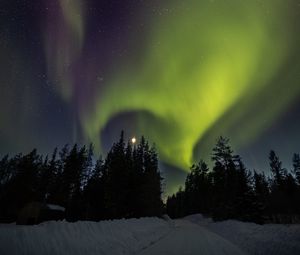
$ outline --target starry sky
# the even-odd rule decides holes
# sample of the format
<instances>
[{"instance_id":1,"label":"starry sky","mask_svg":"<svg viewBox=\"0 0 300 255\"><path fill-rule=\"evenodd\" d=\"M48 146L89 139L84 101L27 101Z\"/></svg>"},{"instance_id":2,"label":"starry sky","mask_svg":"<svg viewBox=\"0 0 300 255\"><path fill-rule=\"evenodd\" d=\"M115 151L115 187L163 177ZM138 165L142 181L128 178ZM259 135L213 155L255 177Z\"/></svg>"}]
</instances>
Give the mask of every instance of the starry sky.
<instances>
[{"instance_id":1,"label":"starry sky","mask_svg":"<svg viewBox=\"0 0 300 255\"><path fill-rule=\"evenodd\" d=\"M35 147L45 154L51 152L54 147L77 142L83 144L92 142L95 146L96 153L104 153L118 137L123 128L128 138L143 135L156 144L169 191L174 190L183 179L190 165L201 158L209 161L211 150L218 136L223 135L229 137L235 151L240 154L249 168L268 172L267 157L270 149L276 150L286 167L290 167L292 154L300 150L300 0L294 0L100 0L0 0L0 154L26 152Z\"/></svg>"}]
</instances>

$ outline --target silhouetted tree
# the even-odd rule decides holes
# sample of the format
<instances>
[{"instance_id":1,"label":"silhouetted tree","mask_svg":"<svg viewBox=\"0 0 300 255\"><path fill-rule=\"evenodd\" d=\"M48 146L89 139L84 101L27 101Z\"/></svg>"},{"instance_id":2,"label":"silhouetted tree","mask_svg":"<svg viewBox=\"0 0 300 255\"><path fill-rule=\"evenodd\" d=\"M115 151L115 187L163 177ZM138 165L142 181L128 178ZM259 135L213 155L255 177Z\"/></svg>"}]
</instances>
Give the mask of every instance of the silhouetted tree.
<instances>
[{"instance_id":1,"label":"silhouetted tree","mask_svg":"<svg viewBox=\"0 0 300 255\"><path fill-rule=\"evenodd\" d=\"M300 185L300 155L295 153L293 156L293 174L294 174L297 181L297 184Z\"/></svg>"},{"instance_id":2,"label":"silhouetted tree","mask_svg":"<svg viewBox=\"0 0 300 255\"><path fill-rule=\"evenodd\" d=\"M161 184L162 178L160 173L158 169L158 159L155 147L149 148L147 141L144 145L144 158L143 163L144 161L143 178L141 188L141 192L140 196L143 205L142 216L154 216L161 215L162 213L163 204L161 199L162 189ZM144 140L142 137L142 141Z\"/></svg>"},{"instance_id":3,"label":"silhouetted tree","mask_svg":"<svg viewBox=\"0 0 300 255\"><path fill-rule=\"evenodd\" d=\"M269 202L270 194L269 185L264 173L257 173L255 170L253 175L254 187L254 192L256 199L256 206L261 213L261 217L264 218L270 215L270 210L268 202Z\"/></svg>"},{"instance_id":4,"label":"silhouetted tree","mask_svg":"<svg viewBox=\"0 0 300 255\"><path fill-rule=\"evenodd\" d=\"M105 203L108 215L112 218L118 218L127 217L129 212L128 208L129 190L129 179L130 177L127 165L125 154L124 132L122 131L119 141L113 145L111 150L109 151L105 162L105 166L107 167L107 179L105 185Z\"/></svg>"},{"instance_id":5,"label":"silhouetted tree","mask_svg":"<svg viewBox=\"0 0 300 255\"><path fill-rule=\"evenodd\" d=\"M70 221L83 220L94 220L150 216L159 216L163 213L162 192L162 178L158 166L158 155L154 146L150 146L143 136L138 144L124 143L124 132L122 132L119 141L114 144L104 159L100 158L93 164L93 145L79 147L76 143L70 151L68 145L64 146L59 152L55 149L51 157L39 155L35 149L27 155L19 154L11 158L4 156L0 161L0 222L12 222L16 220L21 209L28 203L36 201L61 205L66 208L66 219ZM210 215L216 220L235 219L260 223L268 221L282 223L292 223L300 220L300 158L298 153L293 155L293 170L289 171L282 167L282 163L274 151L270 151L269 158L271 176L267 179L263 173L251 172L246 168L241 158L233 153L228 139L220 136L212 153L213 166L211 172L206 163L200 159L198 164L192 166L190 172L186 178L184 189L180 188L178 192L167 198L166 211L172 217L182 217L188 214L199 213Z\"/></svg>"},{"instance_id":6,"label":"silhouetted tree","mask_svg":"<svg viewBox=\"0 0 300 255\"><path fill-rule=\"evenodd\" d=\"M282 188L284 181L285 176L286 178L286 168L285 170L282 166L282 162L279 159L279 158L273 150L271 150L269 156L270 165L270 169L274 177L273 188L278 189Z\"/></svg>"},{"instance_id":7,"label":"silhouetted tree","mask_svg":"<svg viewBox=\"0 0 300 255\"><path fill-rule=\"evenodd\" d=\"M300 215L300 155L295 153L293 156L293 173L295 177L295 183L297 184L296 191L294 195L295 198L294 199L295 210L298 215Z\"/></svg>"},{"instance_id":8,"label":"silhouetted tree","mask_svg":"<svg viewBox=\"0 0 300 255\"><path fill-rule=\"evenodd\" d=\"M37 152L35 148L33 151L28 154L23 156L19 154L9 161L10 165L9 169L12 170L12 174L8 181L5 185L5 189L0 196L1 208L3 205L2 216L4 221L15 221L18 213L23 206L30 201L38 199L38 170L41 164L41 159Z\"/></svg>"},{"instance_id":9,"label":"silhouetted tree","mask_svg":"<svg viewBox=\"0 0 300 255\"><path fill-rule=\"evenodd\" d=\"M6 155L0 160L0 193L2 189L9 180L11 176L10 170L9 167L10 163L9 161L9 157L10 156Z\"/></svg>"},{"instance_id":10,"label":"silhouetted tree","mask_svg":"<svg viewBox=\"0 0 300 255\"><path fill-rule=\"evenodd\" d=\"M282 167L282 163L279 158L274 151L271 151L269 156L270 164L271 171L273 175L273 178L270 183L271 188L270 203L270 210L272 214L273 221L280 223L283 221L292 221L293 216L297 211L297 182L293 175L286 170L286 169ZM297 157L298 156L294 157L295 161L293 161L294 169L297 168Z\"/></svg>"},{"instance_id":11,"label":"silhouetted tree","mask_svg":"<svg viewBox=\"0 0 300 255\"><path fill-rule=\"evenodd\" d=\"M185 183L185 191L181 190L177 193L167 199L167 212L174 217L180 217L187 214L202 213L212 215L215 220L236 219L261 223L263 220L261 216L261 207L257 207L258 199L252 185L252 178L251 173L247 170L239 156L234 154L229 144L229 140L221 136L213 150L212 159L214 163L213 169L210 173L206 164L202 161L191 167L191 171L187 176Z\"/></svg>"},{"instance_id":12,"label":"silhouetted tree","mask_svg":"<svg viewBox=\"0 0 300 255\"><path fill-rule=\"evenodd\" d=\"M185 197L185 193L182 189L182 187L179 187L178 193L177 191L176 194L173 195L168 197L167 200L167 207L166 205L167 214L172 218L180 218L188 214L186 212Z\"/></svg>"},{"instance_id":13,"label":"silhouetted tree","mask_svg":"<svg viewBox=\"0 0 300 255\"><path fill-rule=\"evenodd\" d=\"M210 197L212 190L212 182L211 177L208 173L209 170L207 165L204 161L200 160L198 164L191 167L191 172L187 176L185 183L185 195L187 211L188 214L199 213L206 213L210 212L211 208Z\"/></svg>"},{"instance_id":14,"label":"silhouetted tree","mask_svg":"<svg viewBox=\"0 0 300 255\"><path fill-rule=\"evenodd\" d=\"M235 213L235 206L234 202L236 193L235 185L236 187L236 166L238 163L239 158L233 154L233 152L229 144L229 139L225 138L221 136L217 141L216 145L213 149L212 160L214 162L214 166L212 171L213 183L213 209L214 207L213 215L214 219L220 220L229 218L234 217Z\"/></svg>"},{"instance_id":15,"label":"silhouetted tree","mask_svg":"<svg viewBox=\"0 0 300 255\"><path fill-rule=\"evenodd\" d=\"M257 201L254 190L253 190L251 181L252 179L251 173L247 169L239 157L238 160L238 165L236 166L236 170L235 175L234 184L233 188L235 188L234 195L234 205L235 215L232 217L243 221L252 221L258 223L262 223L263 221L261 208L257 206Z\"/></svg>"},{"instance_id":16,"label":"silhouetted tree","mask_svg":"<svg viewBox=\"0 0 300 255\"><path fill-rule=\"evenodd\" d=\"M88 220L94 220L98 221L107 217L105 210L104 197L105 192L104 187L105 182L107 179L107 172L101 155L97 161L89 179L84 189L84 198L86 211L85 212L84 218Z\"/></svg>"}]
</instances>

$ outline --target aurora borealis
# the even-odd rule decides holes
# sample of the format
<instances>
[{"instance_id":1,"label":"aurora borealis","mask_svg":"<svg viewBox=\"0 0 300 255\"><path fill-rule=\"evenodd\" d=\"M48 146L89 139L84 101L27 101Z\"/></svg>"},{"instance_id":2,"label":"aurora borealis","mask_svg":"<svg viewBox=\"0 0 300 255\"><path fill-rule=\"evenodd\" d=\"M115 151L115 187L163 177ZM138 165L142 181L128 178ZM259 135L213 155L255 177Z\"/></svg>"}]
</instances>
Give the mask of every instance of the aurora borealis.
<instances>
[{"instance_id":1,"label":"aurora borealis","mask_svg":"<svg viewBox=\"0 0 300 255\"><path fill-rule=\"evenodd\" d=\"M93 142L98 152L105 152L123 128L129 136L144 135L156 144L162 163L173 168L168 175L172 186L172 171L187 171L190 165L201 157L208 159L211 148L219 134L228 136L237 152L244 155L247 165L263 170L269 148L276 149L285 161L290 160L291 154L300 150L300 83L300 2L296 0L199 0L138 1L56 0L39 2L18 0L14 1L5 0L0 3L0 39L0 78L1 88L0 130L1 152L18 152L37 147L47 152L59 145L76 142L85 143Z\"/></svg>"}]
</instances>

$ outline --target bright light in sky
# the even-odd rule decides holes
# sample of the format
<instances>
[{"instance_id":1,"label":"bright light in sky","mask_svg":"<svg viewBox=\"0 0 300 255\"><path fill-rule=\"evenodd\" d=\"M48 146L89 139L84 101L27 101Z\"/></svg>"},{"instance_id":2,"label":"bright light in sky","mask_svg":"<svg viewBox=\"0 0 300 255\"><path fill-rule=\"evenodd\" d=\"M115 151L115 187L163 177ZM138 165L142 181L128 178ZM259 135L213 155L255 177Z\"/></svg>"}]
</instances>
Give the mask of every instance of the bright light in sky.
<instances>
[{"instance_id":1,"label":"bright light in sky","mask_svg":"<svg viewBox=\"0 0 300 255\"><path fill-rule=\"evenodd\" d=\"M136 142L136 138L134 136L131 140L131 141L134 145Z\"/></svg>"}]
</instances>

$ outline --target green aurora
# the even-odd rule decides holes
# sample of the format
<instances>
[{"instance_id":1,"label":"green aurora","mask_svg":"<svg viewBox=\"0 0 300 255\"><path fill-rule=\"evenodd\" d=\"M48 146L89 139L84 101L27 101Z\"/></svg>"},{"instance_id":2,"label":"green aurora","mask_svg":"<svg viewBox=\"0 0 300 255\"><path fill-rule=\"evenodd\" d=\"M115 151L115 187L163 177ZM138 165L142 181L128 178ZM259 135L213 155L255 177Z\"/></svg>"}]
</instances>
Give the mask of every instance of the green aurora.
<instances>
[{"instance_id":1,"label":"green aurora","mask_svg":"<svg viewBox=\"0 0 300 255\"><path fill-rule=\"evenodd\" d=\"M299 152L300 102L300 5L299 0L126 0L119 1L105 0L57 0L41 1L19 0L3 0L0 5L0 122L0 154L24 152L36 148L50 155L55 147L76 143L83 144L94 143L97 155L106 152L123 128L127 137L145 135L148 140L155 143L158 150L162 170L166 176L167 193L174 191L182 183L191 164L202 158L210 165L210 153L218 136L222 135L230 138L233 149L242 156L247 168L268 173L267 150L274 149L283 161L286 168L290 168L292 152Z\"/></svg>"},{"instance_id":2,"label":"green aurora","mask_svg":"<svg viewBox=\"0 0 300 255\"><path fill-rule=\"evenodd\" d=\"M93 102L81 111L80 121L87 139L96 142L96 149L101 150L100 134L112 118L124 112L135 112L139 115L135 132L146 136L156 143L162 161L187 171L193 161L198 159L199 155L208 156L210 147L218 135L224 134L231 137L236 149L258 138L273 122L298 96L300 91L299 80L299 60L295 60L295 51L299 52L296 20L299 10L297 1L277 0L255 0L251 1L239 0L191 0L189 1L171 1L174 10L159 19L151 21L150 30L143 48L144 54L136 60L122 65L106 83L104 88L99 89ZM287 66L292 68L286 71Z\"/></svg>"}]
</instances>

